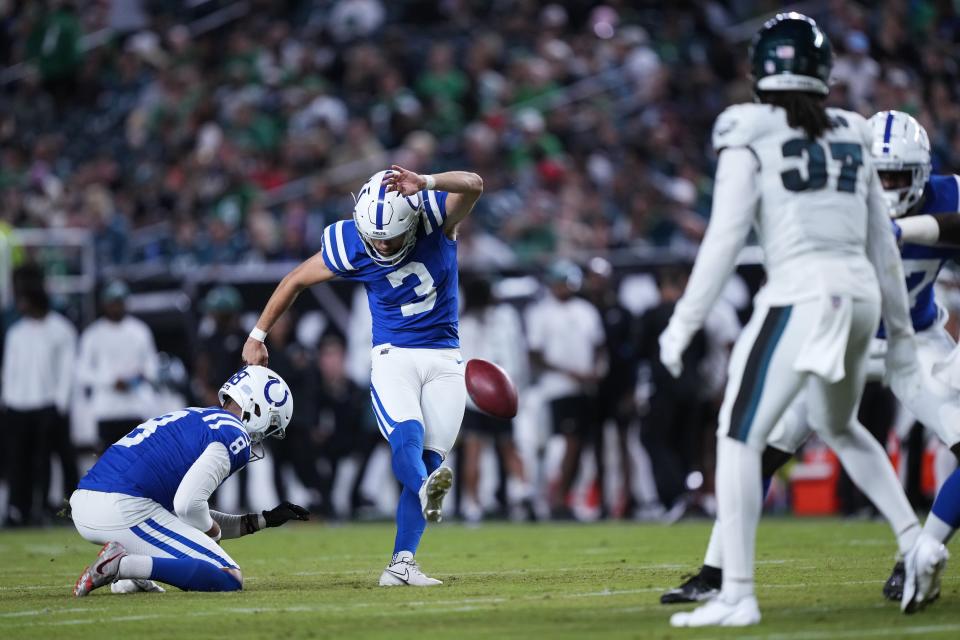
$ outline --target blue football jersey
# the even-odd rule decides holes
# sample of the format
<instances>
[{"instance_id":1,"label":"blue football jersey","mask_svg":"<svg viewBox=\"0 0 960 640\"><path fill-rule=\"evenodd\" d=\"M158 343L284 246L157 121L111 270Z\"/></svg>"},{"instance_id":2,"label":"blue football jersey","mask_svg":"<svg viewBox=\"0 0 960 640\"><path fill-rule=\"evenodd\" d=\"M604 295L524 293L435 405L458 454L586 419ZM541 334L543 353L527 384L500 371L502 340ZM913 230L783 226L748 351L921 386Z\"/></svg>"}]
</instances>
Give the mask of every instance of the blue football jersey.
<instances>
[{"instance_id":1,"label":"blue football jersey","mask_svg":"<svg viewBox=\"0 0 960 640\"><path fill-rule=\"evenodd\" d=\"M400 347L421 348L459 348L457 243L444 235L443 226L447 216L446 207L447 192L425 191L421 193L425 208L413 248L401 262L392 266L382 266L373 261L367 253L353 220L340 221L328 226L324 231L321 252L323 260L331 271L341 277L360 280L365 286L372 318L373 345L390 344Z\"/></svg>"},{"instance_id":2,"label":"blue football jersey","mask_svg":"<svg viewBox=\"0 0 960 640\"><path fill-rule=\"evenodd\" d=\"M928 328L936 322L938 314L934 291L934 284L941 269L947 261L960 258L960 249L953 247L938 247L910 244L904 244L901 249L902 258L914 329L920 331ZM925 187L923 199L917 214L938 214L951 213L960 215L960 177L953 175L935 175L930 177ZM882 326L878 337L884 337Z\"/></svg>"},{"instance_id":3,"label":"blue football jersey","mask_svg":"<svg viewBox=\"0 0 960 640\"><path fill-rule=\"evenodd\" d=\"M173 512L173 500L182 478L211 443L218 442L225 446L231 459L230 475L244 467L250 459L250 438L237 417L220 408L188 408L145 421L111 446L81 480L77 488L149 498Z\"/></svg>"}]
</instances>

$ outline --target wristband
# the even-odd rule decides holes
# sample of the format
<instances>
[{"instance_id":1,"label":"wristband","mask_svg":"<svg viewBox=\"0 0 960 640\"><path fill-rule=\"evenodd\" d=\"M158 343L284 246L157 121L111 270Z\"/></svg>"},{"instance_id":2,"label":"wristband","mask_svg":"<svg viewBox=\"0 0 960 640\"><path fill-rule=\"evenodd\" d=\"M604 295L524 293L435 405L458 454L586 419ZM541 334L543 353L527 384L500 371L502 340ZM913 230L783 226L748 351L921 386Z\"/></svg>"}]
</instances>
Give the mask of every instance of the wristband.
<instances>
[{"instance_id":1,"label":"wristband","mask_svg":"<svg viewBox=\"0 0 960 640\"><path fill-rule=\"evenodd\" d=\"M429 174L423 176L426 183L425 188L427 190L435 190L436 186L436 180L434 176Z\"/></svg>"},{"instance_id":2,"label":"wristband","mask_svg":"<svg viewBox=\"0 0 960 640\"><path fill-rule=\"evenodd\" d=\"M249 337L259 342L263 343L267 335L267 332L262 330L255 326L249 334Z\"/></svg>"}]
</instances>

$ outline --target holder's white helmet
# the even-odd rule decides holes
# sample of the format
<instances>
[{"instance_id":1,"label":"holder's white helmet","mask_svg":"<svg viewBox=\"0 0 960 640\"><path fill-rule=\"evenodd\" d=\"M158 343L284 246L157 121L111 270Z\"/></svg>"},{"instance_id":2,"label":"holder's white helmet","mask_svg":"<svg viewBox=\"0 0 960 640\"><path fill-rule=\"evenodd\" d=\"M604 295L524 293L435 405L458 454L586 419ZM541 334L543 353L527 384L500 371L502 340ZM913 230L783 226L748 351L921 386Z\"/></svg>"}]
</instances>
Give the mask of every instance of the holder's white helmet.
<instances>
[{"instance_id":1,"label":"holder's white helmet","mask_svg":"<svg viewBox=\"0 0 960 640\"><path fill-rule=\"evenodd\" d=\"M890 189L884 188L884 196L890 208L890 215L895 218L903 216L920 201L931 172L931 162L929 138L923 126L913 117L906 113L892 110L879 112L870 118L873 142L871 151L877 171L882 174L886 172L909 173L909 185L904 178L904 186Z\"/></svg>"},{"instance_id":2,"label":"holder's white helmet","mask_svg":"<svg viewBox=\"0 0 960 640\"><path fill-rule=\"evenodd\" d=\"M356 198L354 210L354 219L363 244L367 253L373 261L381 266L391 266L400 262L411 250L416 240L417 226L420 221L423 208L421 193L410 196L404 196L395 191L388 193L382 179L392 171L387 170L376 173L364 184ZM400 249L389 255L383 255L375 249L372 242L376 240L387 240L403 236L403 243Z\"/></svg>"},{"instance_id":3,"label":"holder's white helmet","mask_svg":"<svg viewBox=\"0 0 960 640\"><path fill-rule=\"evenodd\" d=\"M240 419L250 437L252 443L256 444L268 437L283 438L287 427L292 417L293 405L292 395L288 386L276 373L266 367L249 365L243 367L224 383L217 394L222 407L228 398L237 403L241 409Z\"/></svg>"}]
</instances>

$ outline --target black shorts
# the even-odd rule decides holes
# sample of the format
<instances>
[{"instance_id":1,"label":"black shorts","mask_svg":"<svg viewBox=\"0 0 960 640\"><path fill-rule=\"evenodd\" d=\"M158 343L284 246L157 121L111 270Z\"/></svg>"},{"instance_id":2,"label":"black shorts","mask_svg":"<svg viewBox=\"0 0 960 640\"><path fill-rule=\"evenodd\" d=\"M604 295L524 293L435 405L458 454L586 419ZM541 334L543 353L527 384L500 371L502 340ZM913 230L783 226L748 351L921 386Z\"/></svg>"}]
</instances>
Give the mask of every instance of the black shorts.
<instances>
[{"instance_id":1,"label":"black shorts","mask_svg":"<svg viewBox=\"0 0 960 640\"><path fill-rule=\"evenodd\" d=\"M585 395L574 395L555 399L550 402L553 430L555 434L584 436L590 433L593 424L596 419L594 415L594 403L592 397Z\"/></svg>"},{"instance_id":2,"label":"black shorts","mask_svg":"<svg viewBox=\"0 0 960 640\"><path fill-rule=\"evenodd\" d=\"M490 436L497 438L512 437L512 420L498 418L476 411L470 409L466 409L462 423L462 430L471 433Z\"/></svg>"}]
</instances>

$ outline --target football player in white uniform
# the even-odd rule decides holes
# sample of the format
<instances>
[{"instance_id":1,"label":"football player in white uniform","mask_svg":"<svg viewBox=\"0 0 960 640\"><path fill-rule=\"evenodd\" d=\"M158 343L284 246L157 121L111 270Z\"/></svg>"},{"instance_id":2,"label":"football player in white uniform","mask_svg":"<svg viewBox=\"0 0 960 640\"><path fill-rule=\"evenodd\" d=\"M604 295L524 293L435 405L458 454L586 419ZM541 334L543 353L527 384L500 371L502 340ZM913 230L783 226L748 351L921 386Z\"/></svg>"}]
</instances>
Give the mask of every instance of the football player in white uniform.
<instances>
[{"instance_id":1,"label":"football player in white uniform","mask_svg":"<svg viewBox=\"0 0 960 640\"><path fill-rule=\"evenodd\" d=\"M827 36L806 15L780 14L764 25L751 45L753 83L759 103L731 106L718 117L712 138L719 155L711 220L685 292L660 340L660 359L669 370L680 373L684 348L702 323L734 267L736 258L753 227L763 248L767 282L754 300L754 313L733 349L724 401L719 414L716 481L722 550L723 580L720 595L692 612L675 613L672 626L746 626L760 621L753 580L755 534L762 506L761 454L777 421L801 390L807 397L809 423L840 456L849 475L892 524L901 551L909 556L918 553L920 527L882 447L855 418L866 374L869 347L882 315L888 339L886 369L893 385L906 395L917 378L907 373L918 364L903 274L882 191L870 154L870 126L859 114L824 107L833 54Z\"/></svg>"},{"instance_id":2,"label":"football player in white uniform","mask_svg":"<svg viewBox=\"0 0 960 640\"><path fill-rule=\"evenodd\" d=\"M946 261L960 257L960 175L931 175L930 145L926 131L911 115L897 111L882 111L870 118L873 140L871 149L901 248L920 365L917 395L899 398L907 410L934 432L960 459L960 380L955 379L960 353L944 325L948 316L935 299L933 284ZM793 403L772 432L763 456L763 476L766 489L774 472L795 453L811 434L806 418L806 405L802 397ZM721 559L720 528L715 523L702 568L680 586L665 593L660 600L665 604L699 601L711 597L720 587ZM956 470L944 480L922 533L945 545L960 525L960 470ZM904 561L900 559L882 590L889 600L903 601L905 570ZM880 380L883 376L883 357L886 345L882 328L872 345L868 379ZM936 597L938 585L933 584L927 599ZM939 242L950 246L934 247Z\"/></svg>"},{"instance_id":3,"label":"football player in white uniform","mask_svg":"<svg viewBox=\"0 0 960 640\"><path fill-rule=\"evenodd\" d=\"M266 364L268 355L262 340L303 289L339 277L360 280L366 288L373 324L371 400L382 433L391 446L393 471L403 487L396 513L397 531L392 559L381 575L379 585L435 586L442 583L424 574L413 559L427 522L440 522L442 500L452 485L452 471L440 465L457 438L464 412L466 396L463 361L459 351L458 302L457 229L482 194L483 180L474 173L456 171L423 176L397 166L373 175L360 190L351 220L335 222L324 230L322 250L283 278L268 302L242 353L247 363Z\"/></svg>"}]
</instances>

